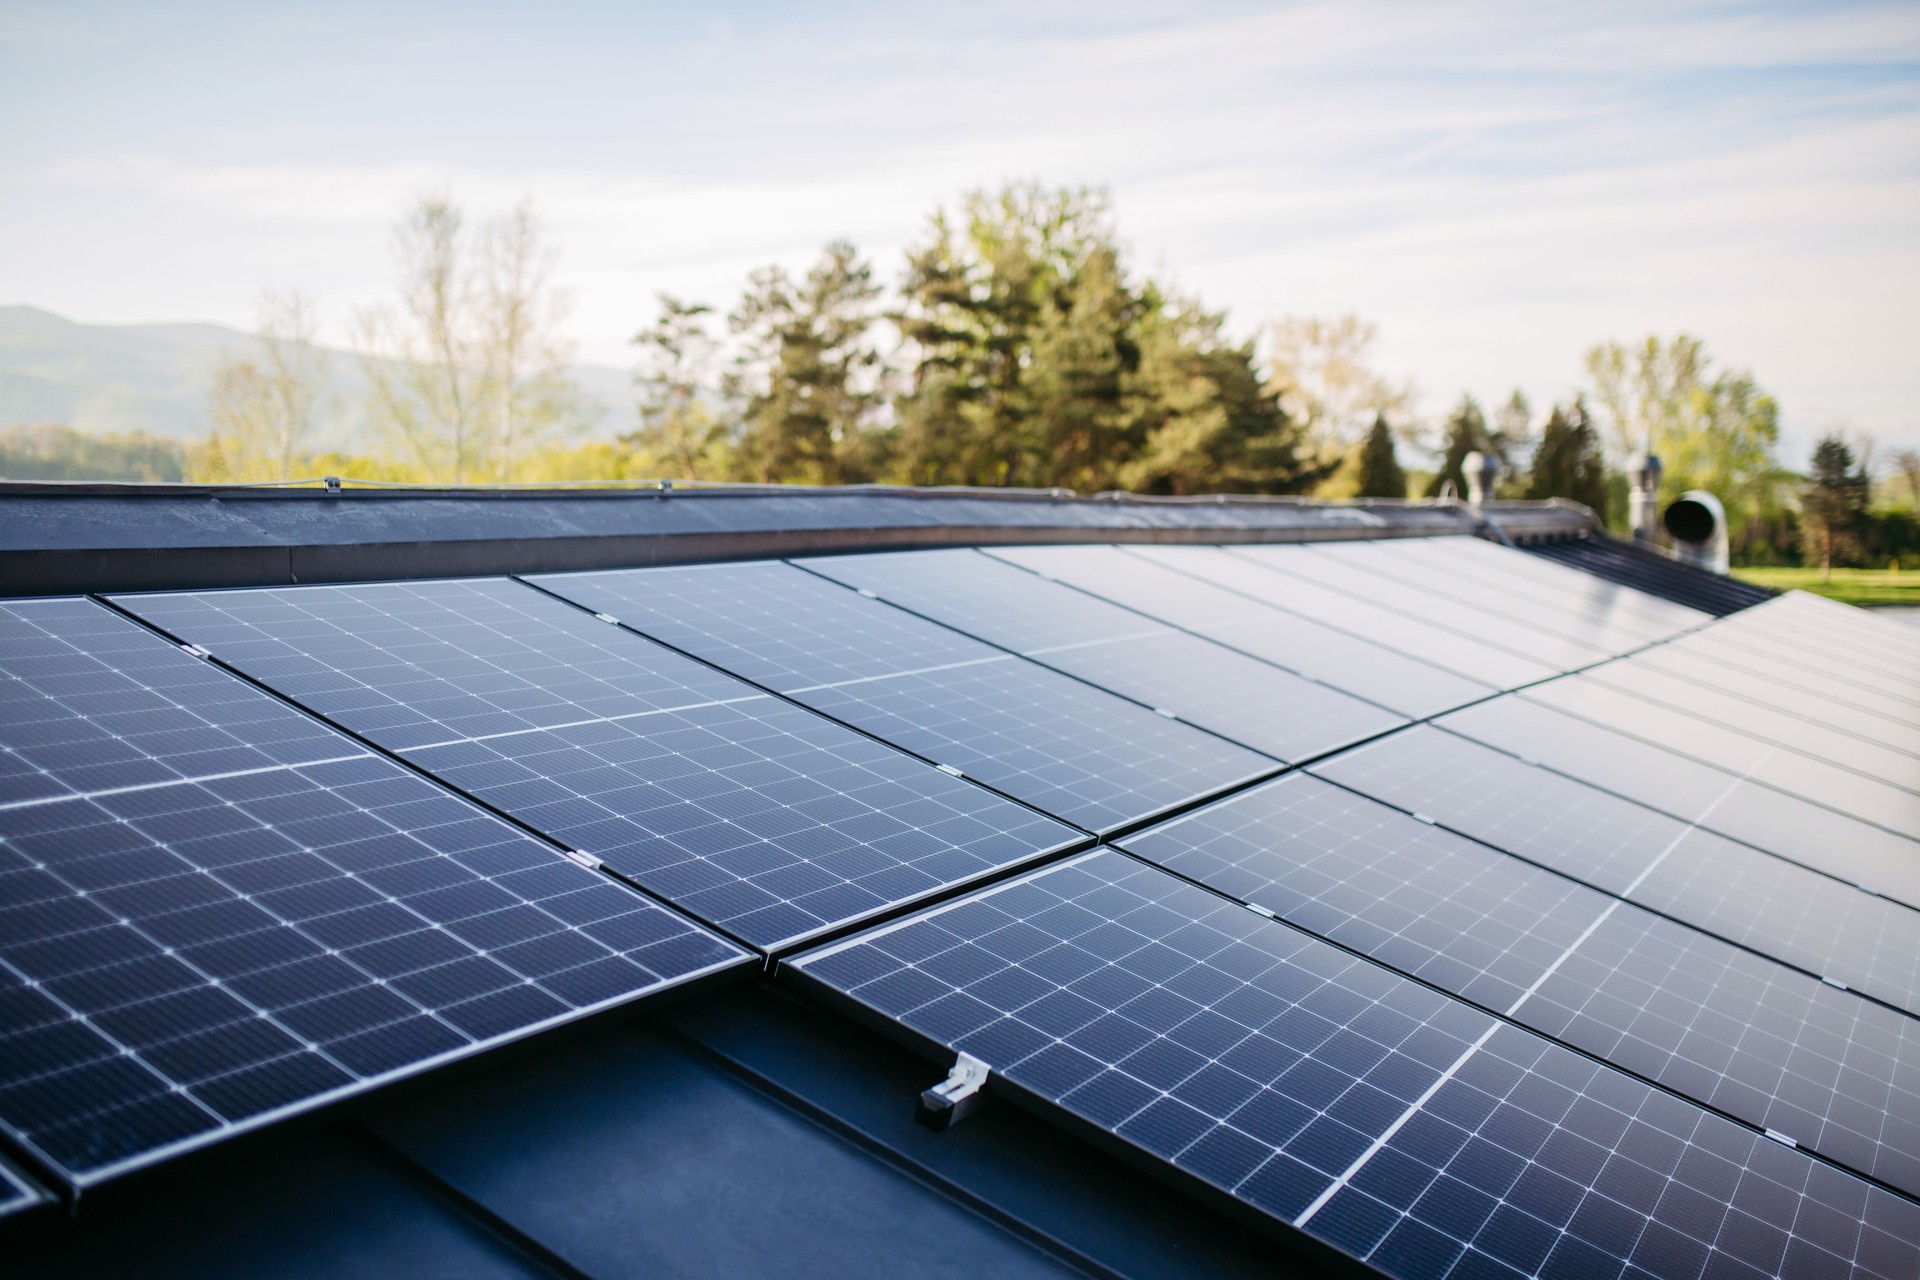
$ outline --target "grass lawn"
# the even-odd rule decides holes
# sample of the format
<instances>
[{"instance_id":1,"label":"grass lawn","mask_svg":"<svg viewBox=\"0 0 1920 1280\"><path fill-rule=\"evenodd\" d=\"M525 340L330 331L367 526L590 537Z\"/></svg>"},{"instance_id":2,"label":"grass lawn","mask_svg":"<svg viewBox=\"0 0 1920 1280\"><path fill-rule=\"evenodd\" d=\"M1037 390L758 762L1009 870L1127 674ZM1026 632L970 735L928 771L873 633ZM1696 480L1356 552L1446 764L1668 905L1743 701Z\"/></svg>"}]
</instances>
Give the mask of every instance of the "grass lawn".
<instances>
[{"instance_id":1,"label":"grass lawn","mask_svg":"<svg viewBox=\"0 0 1920 1280\"><path fill-rule=\"evenodd\" d=\"M1910 569L1904 568L1896 575L1885 569L1833 569L1829 582L1822 582L1819 568L1735 568L1732 572L1736 578L1780 591L1798 589L1851 604L1896 604L1920 606L1920 563Z\"/></svg>"}]
</instances>

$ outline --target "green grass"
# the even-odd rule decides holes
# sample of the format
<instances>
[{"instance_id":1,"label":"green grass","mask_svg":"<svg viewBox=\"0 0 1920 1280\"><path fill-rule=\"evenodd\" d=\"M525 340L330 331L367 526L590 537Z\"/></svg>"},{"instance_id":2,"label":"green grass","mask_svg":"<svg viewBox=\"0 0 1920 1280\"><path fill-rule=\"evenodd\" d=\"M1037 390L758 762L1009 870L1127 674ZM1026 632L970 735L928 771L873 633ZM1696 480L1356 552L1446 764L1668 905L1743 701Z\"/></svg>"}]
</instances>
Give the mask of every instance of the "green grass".
<instances>
[{"instance_id":1,"label":"green grass","mask_svg":"<svg viewBox=\"0 0 1920 1280\"><path fill-rule=\"evenodd\" d=\"M1822 582L1819 568L1736 568L1731 572L1736 578L1780 591L1797 589L1855 605L1877 605L1894 604L1920 606L1920 563L1909 569L1904 567L1897 575L1886 569L1833 569L1830 581Z\"/></svg>"}]
</instances>

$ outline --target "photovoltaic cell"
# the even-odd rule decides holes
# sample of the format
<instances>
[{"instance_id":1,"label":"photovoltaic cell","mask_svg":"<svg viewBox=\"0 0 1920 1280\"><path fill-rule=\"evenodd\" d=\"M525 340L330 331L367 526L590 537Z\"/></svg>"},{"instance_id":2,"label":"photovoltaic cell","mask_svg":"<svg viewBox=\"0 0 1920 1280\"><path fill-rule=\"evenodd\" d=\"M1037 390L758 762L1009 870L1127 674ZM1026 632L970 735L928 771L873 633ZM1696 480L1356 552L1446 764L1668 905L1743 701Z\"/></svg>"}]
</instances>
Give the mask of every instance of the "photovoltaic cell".
<instances>
[{"instance_id":1,"label":"photovoltaic cell","mask_svg":"<svg viewBox=\"0 0 1920 1280\"><path fill-rule=\"evenodd\" d=\"M1397 579L1363 572L1331 557L1314 555L1307 548L1286 546L1234 546L1223 552L1299 582L1314 584L1343 596L1375 605L1412 622L1432 624L1525 659L1552 674L1579 668L1612 656L1609 649L1523 624L1455 599L1446 593L1419 589Z\"/></svg>"},{"instance_id":2,"label":"photovoltaic cell","mask_svg":"<svg viewBox=\"0 0 1920 1280\"><path fill-rule=\"evenodd\" d=\"M1670 643L1640 652L1629 660L1634 664L1757 704L1777 708L1825 726L1910 754L1920 755L1920 728L1871 711L1727 666Z\"/></svg>"},{"instance_id":3,"label":"photovoltaic cell","mask_svg":"<svg viewBox=\"0 0 1920 1280\"><path fill-rule=\"evenodd\" d=\"M1796 751L1910 790L1910 780L1920 773L1920 754L1907 753L1817 722L1781 708L1764 705L1667 674L1634 658L1594 668L1580 679L1654 707L1682 711L1706 721L1750 735L1761 742L1782 741ZM1615 713L1624 725L1638 712L1621 698L1622 708ZM1920 746L1920 733L1915 733L1916 746Z\"/></svg>"},{"instance_id":4,"label":"photovoltaic cell","mask_svg":"<svg viewBox=\"0 0 1920 1280\"><path fill-rule=\"evenodd\" d=\"M1118 591L1137 578L1130 572L1140 560L1217 587L1230 594L1364 640L1375 647L1445 669L1478 684L1507 689L1555 674L1560 669L1439 623L1445 620L1417 617L1300 576L1278 573L1270 563L1258 563L1216 547L1139 545L1116 549L1117 561L1098 583L1084 583L1089 589ZM1072 548L1035 548L1003 551L996 548L991 554L1013 556L1042 572L1050 572L1049 557L1066 555Z\"/></svg>"},{"instance_id":5,"label":"photovoltaic cell","mask_svg":"<svg viewBox=\"0 0 1920 1280\"><path fill-rule=\"evenodd\" d=\"M1124 839L1128 851L1638 1074L1910 1192L1920 1193L1920 1021L1308 776L1292 775Z\"/></svg>"},{"instance_id":6,"label":"photovoltaic cell","mask_svg":"<svg viewBox=\"0 0 1920 1280\"><path fill-rule=\"evenodd\" d=\"M1083 839L1080 833L519 583L490 580L127 597L128 607L357 733L756 946L771 949L970 880Z\"/></svg>"},{"instance_id":7,"label":"photovoltaic cell","mask_svg":"<svg viewBox=\"0 0 1920 1280\"><path fill-rule=\"evenodd\" d=\"M1920 727L1920 700L1901 689L1872 689L1835 674L1837 665L1831 658L1791 661L1763 654L1717 637L1712 628L1671 642L1670 648L1743 675L1813 693L1839 704L1845 712L1866 711L1908 728Z\"/></svg>"},{"instance_id":8,"label":"photovoltaic cell","mask_svg":"<svg viewBox=\"0 0 1920 1280\"><path fill-rule=\"evenodd\" d=\"M1495 1260L1533 1272L1634 1257L1655 1274L1716 1275L1727 1263L1767 1258L1894 1277L1920 1266L1920 1207L1718 1117L1119 854L1099 851L788 962L804 979L930 1045L977 1056L1018 1092L1256 1212L1402 1277L1496 1274Z\"/></svg>"},{"instance_id":9,"label":"photovoltaic cell","mask_svg":"<svg viewBox=\"0 0 1920 1280\"><path fill-rule=\"evenodd\" d=\"M1524 696L1510 696L1479 704L1436 721L1442 727L1662 811L1837 877L1920 904L1920 843L1842 812L1749 779L1756 773L1774 774L1781 751L1769 746L1740 772L1711 766L1565 713ZM1920 811L1920 797L1860 779L1861 789L1874 788L1875 814L1892 822L1906 809ZM1789 781L1794 768L1777 769Z\"/></svg>"},{"instance_id":10,"label":"photovoltaic cell","mask_svg":"<svg viewBox=\"0 0 1920 1280\"><path fill-rule=\"evenodd\" d=\"M9 696L0 717L0 744L23 766L0 784L0 1127L79 1186L425 1067L751 961L745 952L612 882L103 608L82 599L0 604L0 668ZM103 735L128 741L123 772L91 768ZM291 761L223 739L239 728Z\"/></svg>"},{"instance_id":11,"label":"photovoltaic cell","mask_svg":"<svg viewBox=\"0 0 1920 1280\"><path fill-rule=\"evenodd\" d=\"M1313 766L1313 772L1362 793L1753 950L1920 1015L1920 913L1546 770L1435 728L1420 726Z\"/></svg>"},{"instance_id":12,"label":"photovoltaic cell","mask_svg":"<svg viewBox=\"0 0 1920 1280\"><path fill-rule=\"evenodd\" d=\"M1695 715L1637 698L1621 698L1616 688L1585 675L1558 679L1527 690L1526 698L1784 792L1909 835L1920 830L1920 759L1908 760L1902 776L1882 780L1826 758L1819 751L1834 734L1804 721L1787 721L1769 738L1741 732Z\"/></svg>"},{"instance_id":13,"label":"photovoltaic cell","mask_svg":"<svg viewBox=\"0 0 1920 1280\"><path fill-rule=\"evenodd\" d=\"M1665 638L1713 621L1712 615L1471 535L1383 540L1373 544L1390 559L1402 560L1450 578L1457 577L1543 605L1547 605L1648 640Z\"/></svg>"},{"instance_id":14,"label":"photovoltaic cell","mask_svg":"<svg viewBox=\"0 0 1920 1280\"><path fill-rule=\"evenodd\" d=\"M1407 723L1404 717L1246 655L972 551L957 550L832 557L798 562L802 567L1149 706L1285 761L1319 754Z\"/></svg>"},{"instance_id":15,"label":"photovoltaic cell","mask_svg":"<svg viewBox=\"0 0 1920 1280\"><path fill-rule=\"evenodd\" d=\"M941 765L945 765L1088 830L1105 832L1273 770L1272 759L786 564L761 563L545 576L539 585Z\"/></svg>"},{"instance_id":16,"label":"photovoltaic cell","mask_svg":"<svg viewBox=\"0 0 1920 1280\"><path fill-rule=\"evenodd\" d=\"M1875 694L1892 692L1909 704L1920 698L1920 677L1914 673L1910 654L1889 652L1853 630L1838 626L1802 626L1763 612L1754 616L1732 615L1715 626L1710 633L1713 639L1770 659L1823 672Z\"/></svg>"},{"instance_id":17,"label":"photovoltaic cell","mask_svg":"<svg viewBox=\"0 0 1920 1280\"><path fill-rule=\"evenodd\" d=\"M1131 853L1241 900L1493 1010L1505 1010L1523 996L1615 899L1310 776L1295 774L1126 837L1119 844Z\"/></svg>"},{"instance_id":18,"label":"photovoltaic cell","mask_svg":"<svg viewBox=\"0 0 1920 1280\"><path fill-rule=\"evenodd\" d=\"M1442 663L1422 660L1336 625L1288 611L1114 547L1098 546L993 549L991 557L1071 586L1369 700L1407 716L1421 717L1489 695L1492 686L1457 674ZM1214 551L1215 557L1250 575L1262 572Z\"/></svg>"},{"instance_id":19,"label":"photovoltaic cell","mask_svg":"<svg viewBox=\"0 0 1920 1280\"><path fill-rule=\"evenodd\" d=\"M1460 604L1481 610L1508 625L1528 628L1608 655L1628 652L1661 637L1665 628L1650 628L1631 619L1595 617L1509 589L1487 586L1455 572L1447 572L1394 554L1382 541L1318 544L1297 548L1309 556L1332 560L1349 574L1354 585L1392 582L1432 595L1443 594Z\"/></svg>"}]
</instances>

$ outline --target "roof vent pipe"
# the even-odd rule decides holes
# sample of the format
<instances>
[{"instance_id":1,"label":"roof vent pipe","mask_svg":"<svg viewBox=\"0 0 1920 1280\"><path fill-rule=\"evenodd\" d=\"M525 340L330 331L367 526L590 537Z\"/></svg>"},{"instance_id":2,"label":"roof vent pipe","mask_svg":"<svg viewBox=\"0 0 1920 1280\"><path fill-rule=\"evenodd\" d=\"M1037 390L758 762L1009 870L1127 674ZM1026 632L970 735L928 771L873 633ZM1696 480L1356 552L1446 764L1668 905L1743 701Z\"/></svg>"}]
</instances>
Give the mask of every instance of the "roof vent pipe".
<instances>
[{"instance_id":1,"label":"roof vent pipe","mask_svg":"<svg viewBox=\"0 0 1920 1280\"><path fill-rule=\"evenodd\" d=\"M1633 538L1636 542L1651 544L1656 541L1658 533L1658 517L1657 496L1663 470L1660 458L1649 451L1631 460L1628 466L1628 475L1631 491L1629 512Z\"/></svg>"},{"instance_id":2,"label":"roof vent pipe","mask_svg":"<svg viewBox=\"0 0 1920 1280\"><path fill-rule=\"evenodd\" d=\"M1476 450L1466 454L1462 461L1462 468L1468 489L1468 502L1475 507L1481 507L1492 495L1501 467L1497 457Z\"/></svg>"},{"instance_id":3,"label":"roof vent pipe","mask_svg":"<svg viewBox=\"0 0 1920 1280\"><path fill-rule=\"evenodd\" d=\"M1730 568L1729 545L1726 517L1722 503L1711 492L1694 490L1684 493L1666 509L1662 522L1672 539L1674 557L1686 564L1725 576Z\"/></svg>"}]
</instances>

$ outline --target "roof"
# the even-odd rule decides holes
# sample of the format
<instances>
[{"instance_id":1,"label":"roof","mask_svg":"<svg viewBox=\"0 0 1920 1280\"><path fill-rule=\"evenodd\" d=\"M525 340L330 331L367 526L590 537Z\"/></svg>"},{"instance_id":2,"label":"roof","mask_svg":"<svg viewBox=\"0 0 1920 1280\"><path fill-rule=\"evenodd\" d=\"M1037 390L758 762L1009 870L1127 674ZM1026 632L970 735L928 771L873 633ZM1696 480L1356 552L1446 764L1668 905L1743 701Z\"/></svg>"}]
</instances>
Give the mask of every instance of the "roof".
<instances>
[{"instance_id":1,"label":"roof","mask_svg":"<svg viewBox=\"0 0 1920 1280\"><path fill-rule=\"evenodd\" d=\"M1159 502L892 492L459 495L176 491L0 494L14 593L0 611L0 1171L0 1222L21 1275L1032 1275L1543 1274L1566 1268L1911 1276L1920 1263L1920 1137L1896 1099L1919 1090L1920 644L1897 625L1796 593L1743 607L1689 570L1615 582L1583 512L1565 506Z\"/></svg>"}]
</instances>

